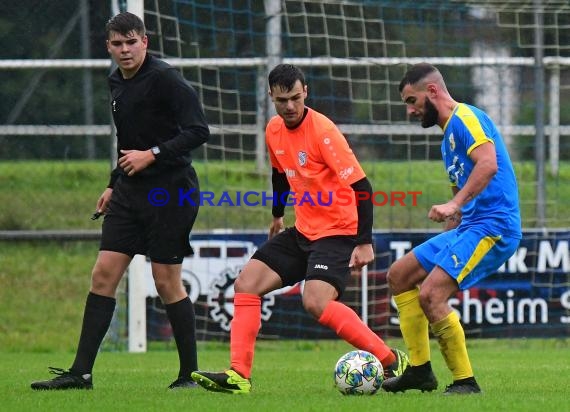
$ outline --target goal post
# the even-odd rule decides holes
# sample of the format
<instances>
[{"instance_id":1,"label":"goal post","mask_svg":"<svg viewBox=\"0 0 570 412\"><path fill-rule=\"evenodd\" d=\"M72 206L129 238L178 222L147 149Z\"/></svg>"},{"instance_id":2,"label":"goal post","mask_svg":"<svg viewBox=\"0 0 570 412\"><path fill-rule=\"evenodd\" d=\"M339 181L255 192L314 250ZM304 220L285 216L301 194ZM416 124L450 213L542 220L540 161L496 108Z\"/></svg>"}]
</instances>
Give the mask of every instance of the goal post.
<instances>
[{"instance_id":1,"label":"goal post","mask_svg":"<svg viewBox=\"0 0 570 412\"><path fill-rule=\"evenodd\" d=\"M128 315L127 319L128 325L128 351L136 353L141 352L146 352L147 348L147 331L145 274L146 269L145 260L145 256L139 255L135 255L126 271L127 281L127 299ZM127 11L132 13L144 20L144 0L127 0ZM113 139L117 138L113 132Z\"/></svg>"},{"instance_id":2,"label":"goal post","mask_svg":"<svg viewBox=\"0 0 570 412\"><path fill-rule=\"evenodd\" d=\"M147 348L147 333L146 310L146 299L145 274L146 268L145 261L145 257L141 255L135 255L127 270L127 280L128 298L127 302L128 308L128 352L146 352Z\"/></svg>"},{"instance_id":3,"label":"goal post","mask_svg":"<svg viewBox=\"0 0 570 412\"><path fill-rule=\"evenodd\" d=\"M145 12L144 4L144 0L127 0L127 11L136 15L140 17L144 22L144 10Z\"/></svg>"}]
</instances>

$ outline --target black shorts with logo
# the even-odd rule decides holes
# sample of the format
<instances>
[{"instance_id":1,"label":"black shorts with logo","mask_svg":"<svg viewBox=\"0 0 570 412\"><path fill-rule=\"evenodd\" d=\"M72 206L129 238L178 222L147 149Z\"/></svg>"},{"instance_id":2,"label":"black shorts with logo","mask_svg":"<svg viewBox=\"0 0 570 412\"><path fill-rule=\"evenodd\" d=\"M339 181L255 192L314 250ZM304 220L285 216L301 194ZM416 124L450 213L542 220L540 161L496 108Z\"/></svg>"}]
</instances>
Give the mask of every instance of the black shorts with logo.
<instances>
[{"instance_id":1,"label":"black shorts with logo","mask_svg":"<svg viewBox=\"0 0 570 412\"><path fill-rule=\"evenodd\" d=\"M129 255L142 254L147 255L153 262L169 264L180 264L185 256L192 254L189 237L199 209L199 184L194 168L190 167L177 169L165 175L147 176L136 178L121 176L115 184L103 223L100 250L114 251Z\"/></svg>"},{"instance_id":2,"label":"black shorts with logo","mask_svg":"<svg viewBox=\"0 0 570 412\"><path fill-rule=\"evenodd\" d=\"M300 281L315 279L324 281L335 287L340 297L343 293L350 275L349 262L356 244L354 236L337 236L325 237L312 242L294 228L288 228L265 243L255 252L252 258L262 261L278 274L281 278L284 286L291 286Z\"/></svg>"}]
</instances>

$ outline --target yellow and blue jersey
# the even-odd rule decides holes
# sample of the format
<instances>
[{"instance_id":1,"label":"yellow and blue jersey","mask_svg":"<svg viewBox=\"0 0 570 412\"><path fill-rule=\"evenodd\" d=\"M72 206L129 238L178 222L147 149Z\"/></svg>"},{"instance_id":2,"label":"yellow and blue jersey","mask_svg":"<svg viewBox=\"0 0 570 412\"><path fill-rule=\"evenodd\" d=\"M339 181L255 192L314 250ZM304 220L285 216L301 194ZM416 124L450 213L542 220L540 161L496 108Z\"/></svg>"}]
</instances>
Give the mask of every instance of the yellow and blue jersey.
<instances>
[{"instance_id":1,"label":"yellow and blue jersey","mask_svg":"<svg viewBox=\"0 0 570 412\"><path fill-rule=\"evenodd\" d=\"M520 212L516 177L506 147L498 130L490 118L481 109L463 103L459 103L443 128L444 134L441 147L444 164L451 184L460 189L464 186L474 167L474 163L469 156L472 150L484 143L490 142L494 145L497 159L498 171L483 191L461 209L462 215L461 225L457 227L459 231L474 225L485 227L491 233L501 233L516 238L522 238Z\"/></svg>"}]
</instances>

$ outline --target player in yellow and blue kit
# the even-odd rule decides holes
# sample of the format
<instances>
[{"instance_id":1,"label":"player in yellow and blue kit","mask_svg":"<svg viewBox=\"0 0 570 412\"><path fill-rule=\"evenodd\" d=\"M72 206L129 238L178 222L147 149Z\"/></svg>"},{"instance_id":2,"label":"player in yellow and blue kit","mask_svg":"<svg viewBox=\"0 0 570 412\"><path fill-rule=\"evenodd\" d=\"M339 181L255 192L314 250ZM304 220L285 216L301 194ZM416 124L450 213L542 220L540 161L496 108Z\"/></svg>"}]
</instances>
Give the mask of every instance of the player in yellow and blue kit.
<instances>
[{"instance_id":1,"label":"player in yellow and blue kit","mask_svg":"<svg viewBox=\"0 0 570 412\"><path fill-rule=\"evenodd\" d=\"M429 343L429 326L438 340L441 352L453 377L453 383L446 387L444 394L469 394L482 392L473 374L466 347L465 336L459 317L447 303L449 298L459 290L467 289L496 271L515 251L522 237L517 182L507 150L498 130L490 118L480 109L454 100L449 93L439 70L430 64L422 63L413 66L406 72L398 88L409 115L420 118L424 128L439 125L444 133L441 148L445 167L451 183L453 198L446 203L432 206L428 216L432 220L445 223L445 231L418 246L394 263L388 272L388 282L398 308L401 332L409 352L410 364L401 376L385 380L382 388L390 393L413 389L430 392L437 388L437 380L431 368Z\"/></svg>"}]
</instances>

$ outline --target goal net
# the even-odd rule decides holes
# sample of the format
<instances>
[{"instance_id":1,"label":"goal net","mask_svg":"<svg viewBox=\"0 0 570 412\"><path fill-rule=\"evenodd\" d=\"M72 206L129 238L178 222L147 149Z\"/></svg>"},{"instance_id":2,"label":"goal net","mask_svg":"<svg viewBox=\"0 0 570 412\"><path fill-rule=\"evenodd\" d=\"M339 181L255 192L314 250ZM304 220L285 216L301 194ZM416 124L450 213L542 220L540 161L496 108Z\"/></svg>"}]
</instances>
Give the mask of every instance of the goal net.
<instances>
[{"instance_id":1,"label":"goal net","mask_svg":"<svg viewBox=\"0 0 570 412\"><path fill-rule=\"evenodd\" d=\"M332 118L340 127L362 163L375 191L381 192L386 204L374 210L375 228L380 232L420 231L424 234L441 229L426 218L430 205L447 200L450 195L440 163L440 129L410 124L398 92L399 82L408 64L426 60L439 66L455 99L476 105L485 109L501 128L519 175L524 227L567 227L568 189L557 172L560 160L569 160L570 116L561 103L569 101L570 83L568 33L568 2L545 1L542 24L538 27L531 2L460 1L456 0L415 2L388 1L252 0L222 2L211 0L145 0L144 17L149 36L151 52L177 65L200 95L212 132L212 140L193 154L202 189L211 193L212 202L202 207L195 228L196 254L188 264L185 282L195 300L200 339L227 339L232 311L232 284L243 261L265 238L264 228L270 220L270 207L249 207L237 201L241 193L269 190L269 169L264 146L264 127L273 109L267 99L266 73L280 61L302 66L308 81L308 105ZM367 322L380 334L398 334L384 276L400 249L396 238L394 246L377 244L377 262L369 268L367 292L362 294L362 276L353 277L343 300L358 312L367 314ZM332 336L299 308L302 284L266 297L263 308L264 324L261 337L328 337ZM157 295L147 297L148 338L170 341L168 322ZM549 143L544 168L548 169L547 200L537 197L537 166L535 155L535 134L544 133ZM540 48L549 63L542 68L546 87L542 98L534 95L536 28L541 26L543 42ZM536 130L535 110L538 105L549 106L542 130ZM394 193L406 194L400 202L393 200ZM546 212L542 219L538 209ZM219 198L225 192L230 198Z\"/></svg>"}]
</instances>

